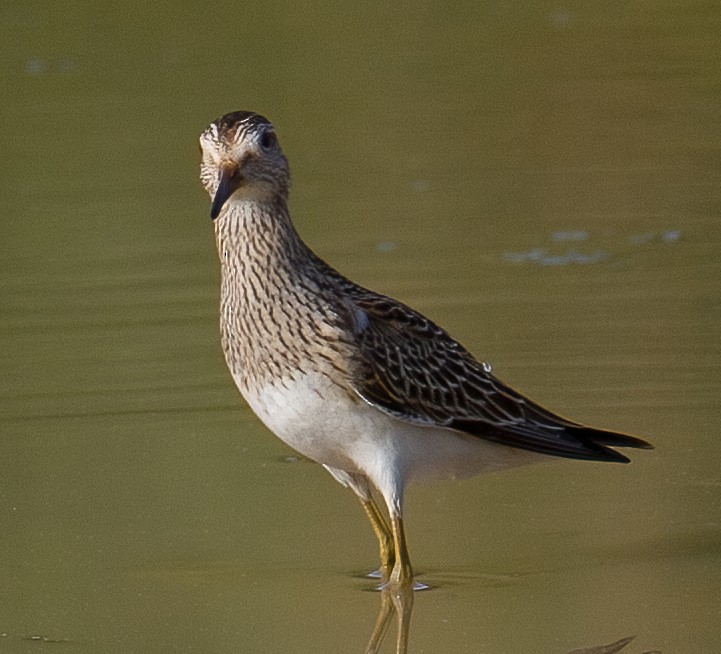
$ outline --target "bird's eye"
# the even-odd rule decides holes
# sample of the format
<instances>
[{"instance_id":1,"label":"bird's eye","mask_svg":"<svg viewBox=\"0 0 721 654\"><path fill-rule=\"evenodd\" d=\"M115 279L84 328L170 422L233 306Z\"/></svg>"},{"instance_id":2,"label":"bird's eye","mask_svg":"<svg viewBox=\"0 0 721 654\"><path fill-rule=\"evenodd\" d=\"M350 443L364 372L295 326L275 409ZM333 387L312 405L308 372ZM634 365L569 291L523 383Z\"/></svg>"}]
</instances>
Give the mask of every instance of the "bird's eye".
<instances>
[{"instance_id":1,"label":"bird's eye","mask_svg":"<svg viewBox=\"0 0 721 654\"><path fill-rule=\"evenodd\" d=\"M262 130L259 140L260 146L264 149L268 149L274 145L275 141L275 135L273 131L269 129Z\"/></svg>"}]
</instances>

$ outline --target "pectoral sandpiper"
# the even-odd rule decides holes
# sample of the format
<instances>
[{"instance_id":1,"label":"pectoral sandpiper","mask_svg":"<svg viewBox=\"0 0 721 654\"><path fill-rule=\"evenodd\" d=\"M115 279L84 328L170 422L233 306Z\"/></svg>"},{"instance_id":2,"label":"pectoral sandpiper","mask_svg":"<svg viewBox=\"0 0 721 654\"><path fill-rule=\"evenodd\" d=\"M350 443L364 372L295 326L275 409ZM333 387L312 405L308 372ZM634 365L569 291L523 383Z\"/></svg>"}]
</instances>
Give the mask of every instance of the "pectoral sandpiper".
<instances>
[{"instance_id":1,"label":"pectoral sandpiper","mask_svg":"<svg viewBox=\"0 0 721 654\"><path fill-rule=\"evenodd\" d=\"M221 266L220 324L223 351L235 383L251 408L272 432L303 455L323 465L342 484L352 489L361 501L380 543L381 571L388 587L409 585L413 577L402 521L403 494L409 481L465 477L541 460L552 456L599 461L628 462L627 458L610 447L651 448L647 442L635 437L585 426L554 414L503 383L440 327L404 304L354 284L315 255L297 234L288 211L289 167L270 121L256 113L239 111L216 120L201 134L201 180L212 201L211 211ZM374 500L373 488L383 497L388 518Z\"/></svg>"}]
</instances>

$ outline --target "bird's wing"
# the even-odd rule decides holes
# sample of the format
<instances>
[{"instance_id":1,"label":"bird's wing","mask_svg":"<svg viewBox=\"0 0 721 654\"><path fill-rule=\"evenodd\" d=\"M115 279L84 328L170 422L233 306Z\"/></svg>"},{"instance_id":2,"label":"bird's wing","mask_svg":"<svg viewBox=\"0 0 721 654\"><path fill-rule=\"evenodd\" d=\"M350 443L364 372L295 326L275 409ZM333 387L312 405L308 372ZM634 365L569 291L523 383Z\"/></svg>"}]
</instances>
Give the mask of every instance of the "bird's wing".
<instances>
[{"instance_id":1,"label":"bird's wing","mask_svg":"<svg viewBox=\"0 0 721 654\"><path fill-rule=\"evenodd\" d=\"M358 361L353 382L355 390L365 401L400 419L422 425L442 427L457 430L506 445L552 455L576 458L627 461L627 458L603 445L645 447L646 443L634 437L588 428L554 414L510 388L492 374L489 366L478 361L461 345L439 327L414 310L392 299L369 292L357 292L345 295L344 306L358 348Z\"/></svg>"}]
</instances>

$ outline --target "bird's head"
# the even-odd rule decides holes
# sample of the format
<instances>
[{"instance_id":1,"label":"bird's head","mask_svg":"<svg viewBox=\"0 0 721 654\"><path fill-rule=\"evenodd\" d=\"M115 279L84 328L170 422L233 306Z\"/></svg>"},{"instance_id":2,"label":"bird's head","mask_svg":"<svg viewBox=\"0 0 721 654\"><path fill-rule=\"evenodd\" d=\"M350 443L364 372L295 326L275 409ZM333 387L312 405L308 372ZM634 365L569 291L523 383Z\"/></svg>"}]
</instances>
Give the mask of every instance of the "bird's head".
<instances>
[{"instance_id":1,"label":"bird's head","mask_svg":"<svg viewBox=\"0 0 721 654\"><path fill-rule=\"evenodd\" d=\"M266 118L253 112L237 111L226 115L213 122L200 136L200 145L202 156L200 178L212 201L211 218L215 220L232 197L261 201L287 196L290 179L289 166L277 140L273 126Z\"/></svg>"}]
</instances>

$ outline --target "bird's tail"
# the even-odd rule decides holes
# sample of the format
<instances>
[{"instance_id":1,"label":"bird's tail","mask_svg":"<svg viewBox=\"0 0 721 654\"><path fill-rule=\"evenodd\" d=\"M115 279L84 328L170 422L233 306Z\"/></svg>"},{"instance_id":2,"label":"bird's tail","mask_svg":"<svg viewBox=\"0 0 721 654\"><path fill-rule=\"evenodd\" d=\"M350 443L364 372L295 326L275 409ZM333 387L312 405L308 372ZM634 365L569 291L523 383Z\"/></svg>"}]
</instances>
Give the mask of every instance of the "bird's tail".
<instances>
[{"instance_id":1,"label":"bird's tail","mask_svg":"<svg viewBox=\"0 0 721 654\"><path fill-rule=\"evenodd\" d=\"M583 446L582 451L578 458L593 460L628 463L630 459L623 454L613 449L618 447L625 448L655 449L650 443L636 436L579 425L566 427L566 432L571 436L579 441Z\"/></svg>"}]
</instances>

